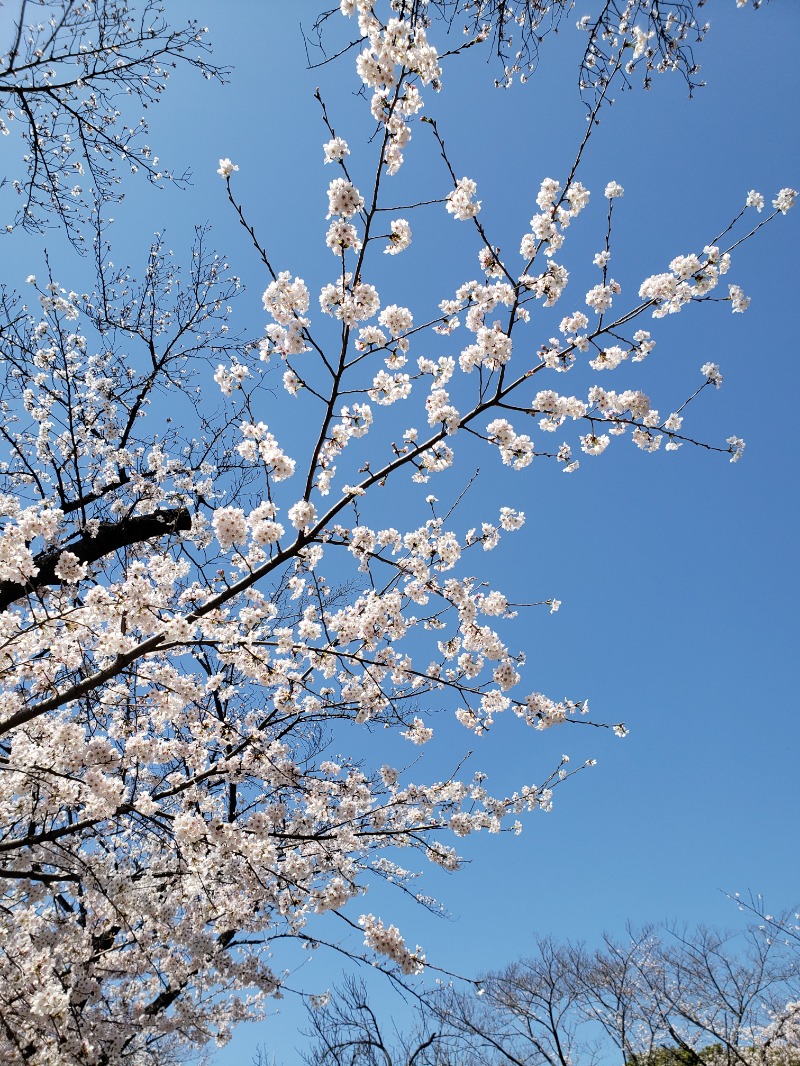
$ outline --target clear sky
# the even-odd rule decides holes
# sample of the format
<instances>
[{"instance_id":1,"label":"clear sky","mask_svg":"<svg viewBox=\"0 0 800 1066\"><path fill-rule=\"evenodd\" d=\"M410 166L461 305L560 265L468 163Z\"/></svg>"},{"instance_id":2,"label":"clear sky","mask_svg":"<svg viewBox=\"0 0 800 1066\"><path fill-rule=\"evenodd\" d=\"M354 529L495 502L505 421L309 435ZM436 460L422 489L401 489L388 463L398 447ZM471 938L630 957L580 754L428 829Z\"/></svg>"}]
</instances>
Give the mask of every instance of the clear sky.
<instances>
[{"instance_id":1,"label":"clear sky","mask_svg":"<svg viewBox=\"0 0 800 1066\"><path fill-rule=\"evenodd\" d=\"M746 315L731 315L727 305L693 308L654 327L659 346L647 362L607 388L643 388L663 411L674 409L700 382L699 365L717 361L725 378L721 391L701 396L691 422L698 435L717 444L733 433L748 441L743 462L688 447L671 454L644 455L625 438L570 477L544 461L513 475L485 448L471 506L479 513L507 504L527 511L528 525L490 560L496 585L524 599L559 598L559 614L534 611L514 639L525 644L533 686L556 697L590 698L595 717L628 724L628 739L577 727L526 733L516 720L502 721L472 760L509 788L545 777L563 751L576 763L595 756L599 764L558 790L553 812L529 817L522 836L472 837L463 844L469 864L454 877L428 868L419 886L441 900L450 916L443 921L383 893L356 904L400 923L406 937L446 970L473 975L527 952L533 933L591 941L631 919L734 925L738 917L723 892L761 892L773 910L800 901L798 758L798 359L796 342L798 217L791 212L735 254L732 278L753 300ZM170 17L195 16L209 28L217 61L234 68L223 89L180 74L151 118L153 144L170 165L193 169L193 185L183 193L133 189L116 213L116 258L137 263L153 230L165 230L176 251L188 245L193 224L211 222L214 240L249 290L239 310L243 327L257 335L263 327L264 271L226 205L217 159L227 155L240 166L234 187L278 267L305 278L313 292L330 272L332 259L324 244L327 183L320 144L327 139L312 92L320 85L336 129L350 141L357 170L365 174L368 132L351 56L318 70L308 70L299 24L311 25L321 0L169 0ZM595 195L563 260L574 272L574 302L596 278L590 261L604 237L603 187L614 179L626 188L616 210L613 274L629 289L679 255L700 250L738 210L750 188L771 200L779 188L800 182L796 110L800 4L775 0L757 12L716 0L703 8L713 26L696 54L708 83L690 102L678 77L659 76L647 94L638 85L605 111L578 176ZM443 92L427 104L445 136L457 171L477 180L483 221L494 242L511 249L525 228L542 177L565 177L586 124L575 84L581 38L571 17L562 33L544 41L540 67L527 85L504 93L491 88L495 70L478 51L445 67ZM475 273L474 244L438 206L420 217L398 275L396 302L443 299ZM303 1012L288 998L278 1017L245 1029L213 1060L220 1066L245 1064L259 1042L290 1066ZM415 131L398 184L447 191L447 176L423 127ZM442 767L471 745L463 729L443 726L437 759ZM304 968L302 982L321 991L339 975L338 961L319 959ZM297 432L297 410L280 390L264 421ZM41 240L18 244L27 269L41 252ZM580 393L571 380L553 386Z\"/></svg>"}]
</instances>

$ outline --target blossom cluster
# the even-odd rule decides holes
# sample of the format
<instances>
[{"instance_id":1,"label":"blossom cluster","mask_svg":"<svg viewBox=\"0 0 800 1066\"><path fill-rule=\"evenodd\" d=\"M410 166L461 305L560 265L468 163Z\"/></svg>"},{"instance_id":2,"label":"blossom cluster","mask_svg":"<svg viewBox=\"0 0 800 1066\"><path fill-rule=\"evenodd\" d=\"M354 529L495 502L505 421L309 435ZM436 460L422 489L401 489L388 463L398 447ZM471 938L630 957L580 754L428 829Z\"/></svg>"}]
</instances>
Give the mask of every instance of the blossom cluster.
<instances>
[{"instance_id":1,"label":"blossom cluster","mask_svg":"<svg viewBox=\"0 0 800 1066\"><path fill-rule=\"evenodd\" d=\"M372 91L371 110L373 117L386 128L387 142L382 154L382 163L389 174L397 174L404 161L403 151L411 137L410 121L424 106L418 84L440 88L441 70L436 49L428 40L424 24L420 19L414 23L402 18L390 18L384 26L372 11L373 4L342 0L342 14L349 16L357 15L359 30L368 43L356 59L356 69L363 84Z\"/></svg>"}]
</instances>

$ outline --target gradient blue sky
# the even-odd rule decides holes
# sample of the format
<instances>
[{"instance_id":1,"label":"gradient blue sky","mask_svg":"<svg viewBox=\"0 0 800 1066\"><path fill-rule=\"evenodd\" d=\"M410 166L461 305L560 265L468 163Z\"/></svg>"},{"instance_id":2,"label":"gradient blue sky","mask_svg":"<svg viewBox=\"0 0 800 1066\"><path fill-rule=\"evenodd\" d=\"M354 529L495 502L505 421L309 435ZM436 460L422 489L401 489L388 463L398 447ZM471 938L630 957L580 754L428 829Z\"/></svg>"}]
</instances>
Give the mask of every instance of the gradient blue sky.
<instances>
[{"instance_id":1,"label":"gradient blue sky","mask_svg":"<svg viewBox=\"0 0 800 1066\"><path fill-rule=\"evenodd\" d=\"M515 720L502 721L473 760L510 788L545 776L563 750L575 763L594 755L599 764L558 790L554 812L529 818L522 837L469 838L463 850L471 861L456 877L427 869L420 888L442 899L450 917L443 921L379 893L357 905L396 920L438 965L466 975L501 965L529 949L533 933L592 940L632 919L736 924L736 911L723 892L761 892L773 910L800 901L798 847L798 495L796 308L798 218L790 212L737 253L731 278L753 298L749 312L733 316L726 307L694 308L654 326L659 344L637 378L601 382L609 388L642 387L663 411L674 409L700 381L699 365L719 362L726 380L720 393L702 395L692 421L700 436L718 443L734 432L748 441L742 463L687 447L675 454L644 455L625 438L570 477L544 462L512 476L491 453L483 456L473 504L494 514L502 503L525 509L529 524L491 563L498 587L564 602L558 615L533 612L522 636L533 686L553 696L589 697L596 717L629 725L626 741L578 727L528 735ZM351 60L309 71L299 26L311 24L321 1L169 0L170 17L194 16L209 27L217 61L235 68L223 89L179 73L151 119L151 143L171 166L192 168L194 184L182 194L133 187L116 213L116 261L141 259L152 231L164 229L175 251L188 245L193 224L211 222L215 242L249 289L238 311L248 331L261 331L264 272L226 205L216 168L221 155L241 165L234 187L278 267L304 277L313 291L332 271L324 244L328 168L321 166L324 132L312 93L319 84L337 129L350 141L356 164L368 134ZM593 136L580 178L595 194L561 260L575 272L568 312L597 277L590 256L603 245L605 183L617 179L627 190L616 212L613 275L630 288L680 254L699 250L737 211L751 187L772 198L780 187L800 182L796 113L800 4L775 0L758 12L718 0L703 8L713 27L696 53L708 84L691 102L678 77L658 76L649 94L638 88L620 95ZM491 87L496 71L477 51L445 68L444 91L427 105L446 137L456 171L477 179L486 229L504 249L513 247L532 212L540 179L566 175L586 123L575 85L581 37L570 17L563 32L544 41L540 67L527 86L500 93ZM438 208L418 222L392 301L445 298L474 272L474 241ZM290 996L272 1020L244 1028L214 1060L220 1066L245 1064L259 1042L290 1066L303 1012ZM418 130L398 185L448 189L434 146ZM338 961L320 958L303 969L302 981L323 991L339 974ZM43 242L18 241L22 276L5 278L20 284ZM277 427L297 417L280 394L265 420ZM469 746L462 730L442 733L450 756Z\"/></svg>"}]
</instances>

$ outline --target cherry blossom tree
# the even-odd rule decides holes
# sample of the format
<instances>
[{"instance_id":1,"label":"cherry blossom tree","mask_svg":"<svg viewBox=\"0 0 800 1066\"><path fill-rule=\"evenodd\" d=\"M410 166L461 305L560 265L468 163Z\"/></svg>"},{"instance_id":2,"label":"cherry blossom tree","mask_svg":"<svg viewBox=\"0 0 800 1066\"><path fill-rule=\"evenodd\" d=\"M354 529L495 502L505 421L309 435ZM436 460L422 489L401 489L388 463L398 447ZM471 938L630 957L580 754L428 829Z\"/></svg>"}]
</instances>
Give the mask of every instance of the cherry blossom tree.
<instances>
[{"instance_id":1,"label":"cherry blossom tree","mask_svg":"<svg viewBox=\"0 0 800 1066\"><path fill-rule=\"evenodd\" d=\"M443 132L423 111L457 54L412 12L362 0L343 0L340 13L364 40L353 71L342 63L341 78L364 91L365 133L343 138L320 95L328 227L321 249L331 277L314 296L293 265L274 262L236 192L237 163L221 157L218 172L234 224L244 226L266 272L261 337L238 327L234 307L242 284L200 229L184 268L157 236L140 276L111 262L106 204L139 127L113 132L117 90L141 102L163 85L166 58L182 57L213 74L203 57L191 58L199 29L172 31L151 7L65 3L47 24L27 24L42 8L23 4L2 87L29 126L22 226L55 218L92 241L95 288L77 292L50 267L2 293L2 529L0 533L0 785L4 815L0 836L0 1047L5 1062L144 1064L227 1035L283 989L281 954L289 943L321 944L408 977L426 968L425 953L359 899L378 878L413 893L405 855L456 871L459 841L475 832L519 831L523 814L552 807L553 790L577 771L564 756L546 775L512 790L465 769L460 751L439 781L426 779L413 754L433 738L436 713L450 710L472 744L505 712L533 731L583 722L624 735L625 726L591 721L585 694L559 700L537 690L512 624L522 609L492 580L491 551L524 528L525 514L510 502L494 514L471 513L465 462L477 449L517 472L547 457L569 474L625 436L644 453L698 445L738 462L743 440L707 441L690 424L692 400L722 384L718 366L705 362L678 409L663 414L642 390L601 384L652 355L659 320L701 303L711 312L743 312L749 300L729 275L738 246L793 207L795 192L784 187L768 200L755 190L723 231L625 294L611 272L613 224L625 190L613 180L598 192L606 220L589 292L571 293L561 250L592 194L577 177L592 121L566 176L542 178L512 254L503 256L482 221L478 188L447 153ZM471 231L475 245L462 285L410 309L376 275L401 266L423 204ZM443 164L414 204L392 208L391 179L402 167L412 133L433 137ZM646 27L624 20L606 42L609 72L593 104L595 118L615 80L649 63ZM306 432L290 447L268 422L276 373ZM74 132L93 185L66 195ZM561 390L571 369L601 377L579 396ZM378 727L393 740L365 761L354 754ZM372 180L357 188L350 160L369 160ZM140 148L146 173L158 181L157 162Z\"/></svg>"}]
</instances>

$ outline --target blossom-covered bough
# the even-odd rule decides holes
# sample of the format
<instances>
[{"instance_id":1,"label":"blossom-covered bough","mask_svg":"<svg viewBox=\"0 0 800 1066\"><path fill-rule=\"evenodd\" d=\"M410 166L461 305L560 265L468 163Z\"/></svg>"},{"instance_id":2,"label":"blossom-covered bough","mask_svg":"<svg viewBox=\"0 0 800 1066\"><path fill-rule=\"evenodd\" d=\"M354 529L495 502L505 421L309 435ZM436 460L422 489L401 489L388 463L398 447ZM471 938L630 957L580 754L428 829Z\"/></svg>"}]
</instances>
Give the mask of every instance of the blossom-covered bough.
<instances>
[{"instance_id":1,"label":"blossom-covered bough","mask_svg":"<svg viewBox=\"0 0 800 1066\"><path fill-rule=\"evenodd\" d=\"M766 217L748 226L765 202L752 191L741 214L699 254L680 255L630 297L611 274L612 218L624 190L611 180L597 283L585 294L571 294L561 246L591 196L576 176L589 131L565 180L545 177L514 255L502 257L482 223L477 185L452 165L436 123L420 126L425 96L440 84L443 62L422 24L374 9L371 0L342 0L367 42L356 60L359 79L370 94L373 180L362 192L352 179L349 143L336 132L325 106L328 227L322 250L332 270L316 301L296 270L274 265L235 194L237 164L220 158L219 176L270 277L262 298L267 328L259 341L231 328L239 282L199 233L184 277L157 239L141 280L111 265L102 211L95 213L96 290L80 295L50 276L29 276L25 297L3 293L3 522L0 537L0 882L0 1045L5 1062L144 1064L183 1046L219 1039L288 983L272 959L287 939L378 957L399 975L418 974L426 961L390 921L353 902L377 877L405 885L412 875L398 862L409 849L451 871L460 865L455 843L473 832L517 828L520 814L551 807L553 788L573 772L565 756L545 780L494 794L481 771L467 773L459 754L441 780L417 780L416 749L433 738L435 712L450 708L468 737L481 737L504 712L535 729L590 720L585 697L555 700L524 681L524 653L508 642L518 608L481 570L485 555L526 523L515 502L460 523L470 495L453 489L459 458L478 448L517 471L546 456L570 472L626 435L644 452L696 443L739 459L743 442L706 443L684 426L691 399L722 381L718 366L706 363L683 405L665 415L637 388L608 388L606 375L651 355L655 320L709 300L742 312L747 301L739 286L726 284L734 247L793 205L794 191L781 189ZM435 137L446 163L425 203L474 228L476 257L458 289L413 312L369 280L410 247L415 207L388 209L383 189L402 166L412 132ZM289 444L270 425L270 370L277 364L304 433ZM391 731L369 762L333 752L363 750L365 733L379 726ZM609 43L618 72L636 35L626 24ZM578 397L562 389L569 371L601 378Z\"/></svg>"},{"instance_id":2,"label":"blossom-covered bough","mask_svg":"<svg viewBox=\"0 0 800 1066\"><path fill-rule=\"evenodd\" d=\"M693 44L702 42L710 25L701 19L704 0L602 0L579 18L577 25L587 38L579 69L578 83L581 94L590 99L604 92L615 73L619 33L627 35L624 69L617 77L621 88L630 87L629 76L636 72L645 88L651 88L653 73L679 72L691 94L705 84L699 78L700 68L695 59ZM432 21L449 33L463 33L471 44L487 42L501 70L495 86L507 88L517 81L525 83L538 66L540 48L547 34L559 31L576 10L571 0L397 0L392 9L413 27L430 25ZM360 36L331 52L326 31L341 9L337 6L323 11L314 22L305 40L319 66L351 49L362 46L368 35ZM749 0L736 0L738 7L745 7ZM761 0L751 0L753 8L761 7Z\"/></svg>"}]
</instances>

